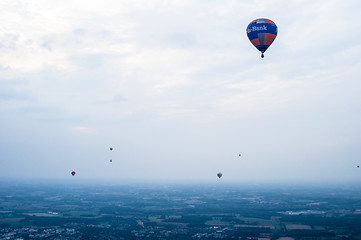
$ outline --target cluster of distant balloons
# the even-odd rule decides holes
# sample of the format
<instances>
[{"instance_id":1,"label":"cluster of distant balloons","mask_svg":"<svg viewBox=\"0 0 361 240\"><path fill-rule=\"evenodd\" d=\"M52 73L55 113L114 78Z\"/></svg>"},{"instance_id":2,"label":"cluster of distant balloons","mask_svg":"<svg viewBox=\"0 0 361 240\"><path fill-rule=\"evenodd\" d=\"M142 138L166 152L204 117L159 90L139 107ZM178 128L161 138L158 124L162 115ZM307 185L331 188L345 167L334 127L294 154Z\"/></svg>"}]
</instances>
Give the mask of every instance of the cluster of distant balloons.
<instances>
[{"instance_id":1,"label":"cluster of distant balloons","mask_svg":"<svg viewBox=\"0 0 361 240\"><path fill-rule=\"evenodd\" d=\"M74 171L72 171L71 174L73 176L75 176L76 172ZM111 147L108 149L111 151L114 149ZM112 162L112 159L110 159L109 162Z\"/></svg>"},{"instance_id":2,"label":"cluster of distant balloons","mask_svg":"<svg viewBox=\"0 0 361 240\"><path fill-rule=\"evenodd\" d=\"M261 53L261 57L264 58L264 54L265 52L275 39L277 35L278 31L277 25L271 20L266 18L259 18L250 22L246 29L246 33L248 38L251 42ZM218 172L217 175L218 178L221 178L223 174L220 172ZM76 173L77 172L73 171L71 173L74 177ZM114 148L110 147L110 151L114 150L112 149ZM112 162L112 158L108 161ZM241 154L239 154L239 157L241 157ZM359 168L359 165L356 167Z\"/></svg>"},{"instance_id":3,"label":"cluster of distant balloons","mask_svg":"<svg viewBox=\"0 0 361 240\"><path fill-rule=\"evenodd\" d=\"M222 172L218 172L217 175L217 176L219 179L223 176ZM71 174L73 176L75 176L76 172L74 171L72 171ZM243 155L239 154L237 155L240 157ZM111 147L110 150L111 151L114 149ZM357 169L358 168L361 166L357 165ZM112 162L112 159L110 159L110 162Z\"/></svg>"},{"instance_id":4,"label":"cluster of distant balloons","mask_svg":"<svg viewBox=\"0 0 361 240\"><path fill-rule=\"evenodd\" d=\"M218 178L221 178L223 174L220 172L217 173ZM72 171L71 174L73 176L75 176L76 172L74 171ZM111 151L114 149L111 147L110 150ZM237 155L240 157L241 157L241 154ZM112 159L108 160L111 162L112 162Z\"/></svg>"}]
</instances>

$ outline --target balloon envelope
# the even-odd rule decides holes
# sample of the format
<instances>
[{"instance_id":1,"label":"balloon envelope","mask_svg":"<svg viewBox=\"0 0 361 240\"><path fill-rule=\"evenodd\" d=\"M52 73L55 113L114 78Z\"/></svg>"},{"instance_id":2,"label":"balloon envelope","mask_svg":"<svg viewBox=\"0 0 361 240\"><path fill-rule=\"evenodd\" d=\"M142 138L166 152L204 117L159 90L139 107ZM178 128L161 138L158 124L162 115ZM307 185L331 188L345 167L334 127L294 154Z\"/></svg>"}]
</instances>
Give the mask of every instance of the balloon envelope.
<instances>
[{"instance_id":1,"label":"balloon envelope","mask_svg":"<svg viewBox=\"0 0 361 240\"><path fill-rule=\"evenodd\" d=\"M276 37L278 32L278 30L277 26L273 21L266 18L261 18L253 20L249 25L248 25L246 30L247 34L248 37L251 42L262 54L261 56L263 57L263 54L268 48L272 43Z\"/></svg>"},{"instance_id":2,"label":"balloon envelope","mask_svg":"<svg viewBox=\"0 0 361 240\"><path fill-rule=\"evenodd\" d=\"M72 176L73 176L77 173L74 171L71 172Z\"/></svg>"},{"instance_id":3,"label":"balloon envelope","mask_svg":"<svg viewBox=\"0 0 361 240\"><path fill-rule=\"evenodd\" d=\"M217 173L218 178L221 178L222 177L222 173L218 172L220 173Z\"/></svg>"},{"instance_id":4,"label":"balloon envelope","mask_svg":"<svg viewBox=\"0 0 361 240\"><path fill-rule=\"evenodd\" d=\"M110 148L110 151L114 150L112 149L114 148Z\"/></svg>"}]
</instances>

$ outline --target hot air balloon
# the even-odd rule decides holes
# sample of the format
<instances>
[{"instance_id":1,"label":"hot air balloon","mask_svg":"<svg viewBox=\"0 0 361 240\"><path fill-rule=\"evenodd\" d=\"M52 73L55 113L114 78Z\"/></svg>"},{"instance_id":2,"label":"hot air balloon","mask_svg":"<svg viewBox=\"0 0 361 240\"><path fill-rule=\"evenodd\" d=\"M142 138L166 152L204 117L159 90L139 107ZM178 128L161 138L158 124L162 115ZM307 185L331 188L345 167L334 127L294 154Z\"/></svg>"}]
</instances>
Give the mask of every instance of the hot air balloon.
<instances>
[{"instance_id":1,"label":"hot air balloon","mask_svg":"<svg viewBox=\"0 0 361 240\"><path fill-rule=\"evenodd\" d=\"M109 148L111 152L113 149L112 147ZM112 159L108 160L111 162L112 162Z\"/></svg>"},{"instance_id":2,"label":"hot air balloon","mask_svg":"<svg viewBox=\"0 0 361 240\"><path fill-rule=\"evenodd\" d=\"M221 178L222 177L222 173L220 172L218 173L217 174L218 178Z\"/></svg>"},{"instance_id":3,"label":"hot air balloon","mask_svg":"<svg viewBox=\"0 0 361 240\"><path fill-rule=\"evenodd\" d=\"M77 173L74 171L71 172L72 176L73 176Z\"/></svg>"},{"instance_id":4,"label":"hot air balloon","mask_svg":"<svg viewBox=\"0 0 361 240\"><path fill-rule=\"evenodd\" d=\"M272 43L276 37L278 32L278 29L276 24L271 20L264 18L254 19L246 28L247 35L252 44L261 52L261 55L262 59L264 57L264 53Z\"/></svg>"},{"instance_id":5,"label":"hot air balloon","mask_svg":"<svg viewBox=\"0 0 361 240\"><path fill-rule=\"evenodd\" d=\"M359 165L356 167L359 168Z\"/></svg>"},{"instance_id":6,"label":"hot air balloon","mask_svg":"<svg viewBox=\"0 0 361 240\"><path fill-rule=\"evenodd\" d=\"M241 157L241 154L239 154L239 157Z\"/></svg>"}]
</instances>

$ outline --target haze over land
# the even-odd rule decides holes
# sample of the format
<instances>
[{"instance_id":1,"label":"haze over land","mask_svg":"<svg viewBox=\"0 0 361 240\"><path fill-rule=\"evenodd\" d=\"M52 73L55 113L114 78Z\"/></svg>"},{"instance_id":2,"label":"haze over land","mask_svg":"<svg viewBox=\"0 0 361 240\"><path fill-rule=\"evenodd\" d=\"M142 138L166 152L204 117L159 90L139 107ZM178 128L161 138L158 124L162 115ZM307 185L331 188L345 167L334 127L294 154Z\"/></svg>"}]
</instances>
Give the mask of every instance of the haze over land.
<instances>
[{"instance_id":1,"label":"haze over land","mask_svg":"<svg viewBox=\"0 0 361 240\"><path fill-rule=\"evenodd\" d=\"M193 1L189 0L175 1L152 0L148 1L41 1L4 0L0 5L0 178L78 179L107 180L121 182L132 180L161 181L221 181L225 182L266 181L296 182L301 181L319 182L338 181L360 183L361 172L356 166L361 164L361 141L360 80L361 24L359 17L361 2L356 0L344 1L276 1ZM260 54L247 39L245 31L249 22L260 17L267 17L277 24L279 31L276 40L261 59ZM216 177L217 172L223 172L222 179ZM70 171L78 172L73 178Z\"/></svg>"},{"instance_id":2,"label":"haze over land","mask_svg":"<svg viewBox=\"0 0 361 240\"><path fill-rule=\"evenodd\" d=\"M313 186L282 184L275 185L269 184L258 185L233 184L222 185L216 184L123 184L86 184L57 182L15 181L1 181L0 194L0 239L146 239L207 239L270 240L285 237L290 240L297 239L361 239L361 203L360 186Z\"/></svg>"}]
</instances>

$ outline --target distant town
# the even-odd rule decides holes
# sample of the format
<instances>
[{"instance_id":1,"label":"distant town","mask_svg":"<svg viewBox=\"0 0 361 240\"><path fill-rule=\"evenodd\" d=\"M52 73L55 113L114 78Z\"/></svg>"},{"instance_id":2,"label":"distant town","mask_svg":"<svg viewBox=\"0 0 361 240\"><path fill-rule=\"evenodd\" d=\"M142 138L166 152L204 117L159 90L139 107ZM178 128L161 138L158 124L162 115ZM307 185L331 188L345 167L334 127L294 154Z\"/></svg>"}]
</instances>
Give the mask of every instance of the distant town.
<instances>
[{"instance_id":1,"label":"distant town","mask_svg":"<svg viewBox=\"0 0 361 240\"><path fill-rule=\"evenodd\" d=\"M221 184L207 185L175 184L171 185L149 184L112 185L106 184L33 183L2 181L0 185L0 239L149 239L246 239L269 240L278 239L282 240L303 239L361 239L361 186L342 185L338 186L298 186L286 185L281 186L267 185L229 185Z\"/></svg>"}]
</instances>

